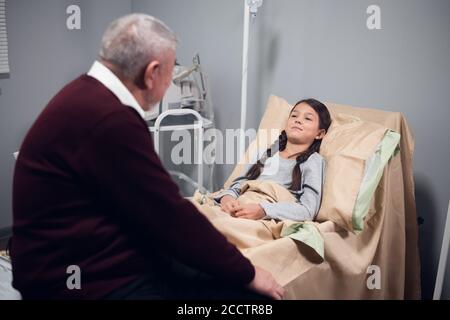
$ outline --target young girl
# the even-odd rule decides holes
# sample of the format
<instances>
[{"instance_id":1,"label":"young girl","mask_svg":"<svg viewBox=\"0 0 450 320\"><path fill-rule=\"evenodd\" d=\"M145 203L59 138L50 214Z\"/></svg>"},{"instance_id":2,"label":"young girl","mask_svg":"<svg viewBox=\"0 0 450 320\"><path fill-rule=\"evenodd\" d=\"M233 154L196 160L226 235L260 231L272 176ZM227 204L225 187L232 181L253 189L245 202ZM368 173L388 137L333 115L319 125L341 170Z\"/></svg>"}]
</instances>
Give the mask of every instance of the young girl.
<instances>
[{"instance_id":1,"label":"young girl","mask_svg":"<svg viewBox=\"0 0 450 320\"><path fill-rule=\"evenodd\" d=\"M264 218L275 219L288 219L297 221L314 220L320 206L324 176L325 162L323 158L318 152L323 138L331 123L331 118L328 110L325 105L314 99L306 99L297 102L291 111L286 127L275 144L265 152L255 165L250 167L245 175L234 180L230 188L218 194L215 199L224 211L236 217L255 220ZM297 203L289 202L250 204L240 204L238 198L241 193L241 187L246 180L271 180L287 188L297 199ZM278 170L274 173L267 169L273 160L279 162Z\"/></svg>"}]
</instances>

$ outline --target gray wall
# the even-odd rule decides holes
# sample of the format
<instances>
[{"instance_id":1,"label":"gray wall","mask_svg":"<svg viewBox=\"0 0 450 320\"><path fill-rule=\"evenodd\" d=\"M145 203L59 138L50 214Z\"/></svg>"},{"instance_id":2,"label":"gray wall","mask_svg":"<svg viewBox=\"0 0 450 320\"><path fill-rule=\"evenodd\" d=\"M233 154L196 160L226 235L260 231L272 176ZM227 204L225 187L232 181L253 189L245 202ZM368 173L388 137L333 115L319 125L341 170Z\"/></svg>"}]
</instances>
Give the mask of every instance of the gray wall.
<instances>
[{"instance_id":1,"label":"gray wall","mask_svg":"<svg viewBox=\"0 0 450 320\"><path fill-rule=\"evenodd\" d=\"M426 220L420 230L424 296L430 298L433 288L450 191L450 177L444 161L450 157L450 152L445 141L449 138L449 127L444 123L450 116L450 36L450 0L408 0L386 1L348 0L344 1L318 0L279 0L265 2L252 26L250 51L248 128L257 126L262 115L268 95L274 93L292 102L304 97L312 96L322 100L402 112L410 123L416 139L414 168L418 214ZM179 62L190 65L192 56L198 51L209 75L218 129L239 128L241 55L242 49L243 1L195 0L184 1L176 0L37 0L8 0L8 26L11 73L9 79L0 79L0 147L0 228L11 224L11 186L14 161L11 154L18 149L26 132L39 112L62 85L88 69L96 54L101 34L110 20L131 11L146 12L161 18L179 34L181 41L178 52ZM82 9L82 31L70 31L65 28L65 9L70 4L80 4ZM382 12L382 30L370 31L366 29L366 7L374 3L380 5ZM232 166L223 166L216 175L217 182L221 184L230 172ZM450 270L447 276L443 297L450 299Z\"/></svg>"},{"instance_id":2,"label":"gray wall","mask_svg":"<svg viewBox=\"0 0 450 320\"><path fill-rule=\"evenodd\" d=\"M447 124L450 114L450 1L446 0L389 0L348 0L344 1L318 0L265 1L252 28L250 50L248 127L256 127L262 115L268 95L274 93L292 102L304 97L312 96L321 100L402 112L410 124L416 139L414 166L418 212L426 221L420 228L420 241L423 275L424 297L430 298L433 290L448 203L450 186L450 174L445 162L450 156L447 142L450 130ZM133 11L147 12L161 18L179 34L181 41L177 56L183 64L188 64L195 51L200 53L210 77L218 127L222 129L240 127L240 78L243 18L243 1L195 0L183 1L132 0ZM381 7L382 30L369 31L366 26L366 8L373 3ZM224 166L216 177L221 184L232 168ZM450 272L448 270L443 296L450 299Z\"/></svg>"},{"instance_id":3,"label":"gray wall","mask_svg":"<svg viewBox=\"0 0 450 320\"><path fill-rule=\"evenodd\" d=\"M97 0L93 1L57 0L8 0L7 5L7 27L9 47L10 69L9 78L0 78L0 86L2 93L0 97L0 165L0 228L11 225L11 195L14 160L12 153L18 150L24 136L34 120L50 99L63 85L87 70L95 59L101 36L108 23L114 18L131 12L131 1L119 0ZM67 30L66 25L66 7L72 4L78 4L81 8L81 30Z\"/></svg>"}]
</instances>

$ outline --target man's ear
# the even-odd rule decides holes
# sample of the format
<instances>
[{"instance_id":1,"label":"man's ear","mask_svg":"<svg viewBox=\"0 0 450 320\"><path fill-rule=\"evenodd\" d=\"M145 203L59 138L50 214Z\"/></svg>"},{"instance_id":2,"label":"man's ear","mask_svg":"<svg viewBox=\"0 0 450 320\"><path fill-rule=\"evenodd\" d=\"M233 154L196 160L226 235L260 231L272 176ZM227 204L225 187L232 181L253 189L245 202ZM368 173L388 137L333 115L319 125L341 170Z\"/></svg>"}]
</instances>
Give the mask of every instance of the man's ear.
<instances>
[{"instance_id":1,"label":"man's ear","mask_svg":"<svg viewBox=\"0 0 450 320\"><path fill-rule=\"evenodd\" d=\"M325 129L320 129L319 133L316 137L315 139L322 139L325 135L326 133Z\"/></svg>"},{"instance_id":2,"label":"man's ear","mask_svg":"<svg viewBox=\"0 0 450 320\"><path fill-rule=\"evenodd\" d=\"M155 61L155 60L151 62L150 62L145 69L144 76L144 80L145 86L149 89L153 89L157 71L159 67L160 69L160 65L159 61Z\"/></svg>"}]
</instances>

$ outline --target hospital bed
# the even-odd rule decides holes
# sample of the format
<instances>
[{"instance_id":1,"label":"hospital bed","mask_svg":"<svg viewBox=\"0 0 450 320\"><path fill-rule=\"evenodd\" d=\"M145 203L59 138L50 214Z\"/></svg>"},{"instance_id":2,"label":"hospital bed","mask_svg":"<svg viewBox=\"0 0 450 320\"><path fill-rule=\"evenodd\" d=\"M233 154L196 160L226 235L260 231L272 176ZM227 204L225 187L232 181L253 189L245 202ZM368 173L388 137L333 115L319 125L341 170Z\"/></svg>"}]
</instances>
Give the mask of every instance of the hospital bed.
<instances>
[{"instance_id":1,"label":"hospital bed","mask_svg":"<svg viewBox=\"0 0 450 320\"><path fill-rule=\"evenodd\" d=\"M333 123L322 144L321 153L327 161L326 175L321 208L315 222L300 225L300 231L312 226L316 233L315 240L304 234L286 236L290 227L286 227L287 222L267 221L253 221L230 218L218 212L216 208L208 208L203 198L196 194L193 201L215 226L255 264L271 272L286 291L285 299L420 299L420 266L418 248L418 235L412 166L414 142L406 120L400 113L326 103L332 116ZM273 129L283 129L292 106L282 98L271 96L258 130L257 138L250 145L245 156L248 161L255 150L263 150L272 144L275 139L266 133ZM367 178L369 172L374 170L366 166L373 160L372 151L384 153L384 161L373 179ZM228 187L235 178L242 174L243 164L237 164L223 188ZM370 186L363 187L367 181L372 181ZM319 251L322 244L322 257Z\"/></svg>"}]
</instances>

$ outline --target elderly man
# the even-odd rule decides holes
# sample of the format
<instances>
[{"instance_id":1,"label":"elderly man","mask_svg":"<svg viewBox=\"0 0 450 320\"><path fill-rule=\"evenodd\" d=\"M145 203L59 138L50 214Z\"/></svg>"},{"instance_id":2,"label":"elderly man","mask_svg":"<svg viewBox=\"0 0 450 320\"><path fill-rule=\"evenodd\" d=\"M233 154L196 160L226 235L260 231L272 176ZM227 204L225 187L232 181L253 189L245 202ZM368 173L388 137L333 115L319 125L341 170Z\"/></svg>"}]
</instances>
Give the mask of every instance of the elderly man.
<instances>
[{"instance_id":1,"label":"elderly man","mask_svg":"<svg viewBox=\"0 0 450 320\"><path fill-rule=\"evenodd\" d=\"M171 80L175 59L176 37L165 24L150 16L139 14L132 14L114 21L104 33L99 58L88 72L67 85L50 101L27 134L21 147L14 174L13 203L14 220L11 253L13 265L13 284L25 298L114 298L164 299L168 298L249 297L247 290L279 300L284 291L267 271L255 267L207 221L190 202L182 198L156 154L143 115L161 100ZM173 267L182 265L190 268Z\"/></svg>"}]
</instances>

